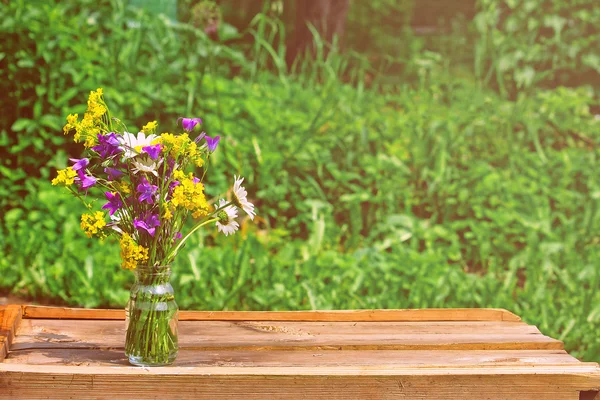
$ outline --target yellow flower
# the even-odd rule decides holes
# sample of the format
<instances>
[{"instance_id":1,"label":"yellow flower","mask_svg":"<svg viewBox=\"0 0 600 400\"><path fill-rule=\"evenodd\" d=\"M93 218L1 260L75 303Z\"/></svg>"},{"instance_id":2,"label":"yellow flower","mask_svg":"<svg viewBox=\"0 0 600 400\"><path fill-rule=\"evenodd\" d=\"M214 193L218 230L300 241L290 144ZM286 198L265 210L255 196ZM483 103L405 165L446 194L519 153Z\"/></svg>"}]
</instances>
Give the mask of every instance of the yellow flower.
<instances>
[{"instance_id":1,"label":"yellow flower","mask_svg":"<svg viewBox=\"0 0 600 400\"><path fill-rule=\"evenodd\" d=\"M194 159L198 156L197 145L194 141L190 139L187 133L179 135L175 135L168 133L162 133L159 137L154 140L152 144L156 144L159 143L163 145L163 152L168 154L175 159L182 157L189 157Z\"/></svg>"},{"instance_id":2,"label":"yellow flower","mask_svg":"<svg viewBox=\"0 0 600 400\"><path fill-rule=\"evenodd\" d=\"M168 207L170 206L168 202L166 205L166 207L163 216L163 217L165 220L169 220L172 219L173 215L171 211Z\"/></svg>"},{"instance_id":3,"label":"yellow flower","mask_svg":"<svg viewBox=\"0 0 600 400\"><path fill-rule=\"evenodd\" d=\"M97 124L92 115L85 113L84 117L80 123L76 127L76 132L74 137L74 141L79 142L81 137L85 137L85 146L90 147L94 146L98 133L100 133L100 129ZM91 140L89 137L92 136Z\"/></svg>"},{"instance_id":4,"label":"yellow flower","mask_svg":"<svg viewBox=\"0 0 600 400\"><path fill-rule=\"evenodd\" d=\"M84 143L84 147L86 148L90 148L98 144L96 136L88 135Z\"/></svg>"},{"instance_id":5,"label":"yellow flower","mask_svg":"<svg viewBox=\"0 0 600 400\"><path fill-rule=\"evenodd\" d=\"M128 234L124 233L120 241L122 264L122 268L131 270L144 263L148 260L148 249L140 245L136 244L132 237Z\"/></svg>"},{"instance_id":6,"label":"yellow flower","mask_svg":"<svg viewBox=\"0 0 600 400\"><path fill-rule=\"evenodd\" d=\"M102 117L106 113L107 109L104 102L102 98L103 92L102 88L99 88L95 91L91 91L88 100L88 108L86 114L90 114L94 119L98 119Z\"/></svg>"},{"instance_id":7,"label":"yellow flower","mask_svg":"<svg viewBox=\"0 0 600 400\"><path fill-rule=\"evenodd\" d=\"M207 201L204 192L204 186L198 182L194 182L194 176L190 173L186 176L181 170L174 170L174 178L178 180L180 184L174 188L172 198L170 202L170 209L173 210L178 207L184 208L192 212L192 217L197 218L208 215L210 210L210 206Z\"/></svg>"},{"instance_id":8,"label":"yellow flower","mask_svg":"<svg viewBox=\"0 0 600 400\"><path fill-rule=\"evenodd\" d=\"M144 125L141 131L145 133L146 134L150 134L154 133L157 127L157 121L151 121Z\"/></svg>"},{"instance_id":9,"label":"yellow flower","mask_svg":"<svg viewBox=\"0 0 600 400\"><path fill-rule=\"evenodd\" d=\"M75 171L71 168L67 168L62 170L58 170L58 175L52 181L52 185L59 185L68 186L73 184L74 183L74 179L77 175Z\"/></svg>"},{"instance_id":10,"label":"yellow flower","mask_svg":"<svg viewBox=\"0 0 600 400\"><path fill-rule=\"evenodd\" d=\"M116 189L122 193L123 195L127 195L131 193L131 189L128 183L129 182L123 181L118 181L120 182L116 182L115 185Z\"/></svg>"},{"instance_id":11,"label":"yellow flower","mask_svg":"<svg viewBox=\"0 0 600 400\"><path fill-rule=\"evenodd\" d=\"M104 218L104 213L98 211L93 214L83 214L81 217L81 228L86 234L90 238L96 234L102 238L106 236L102 230L106 225Z\"/></svg>"},{"instance_id":12,"label":"yellow flower","mask_svg":"<svg viewBox=\"0 0 600 400\"><path fill-rule=\"evenodd\" d=\"M63 127L63 131L65 135L69 133L71 130L76 129L78 122L78 114L69 114L67 117L67 124Z\"/></svg>"}]
</instances>

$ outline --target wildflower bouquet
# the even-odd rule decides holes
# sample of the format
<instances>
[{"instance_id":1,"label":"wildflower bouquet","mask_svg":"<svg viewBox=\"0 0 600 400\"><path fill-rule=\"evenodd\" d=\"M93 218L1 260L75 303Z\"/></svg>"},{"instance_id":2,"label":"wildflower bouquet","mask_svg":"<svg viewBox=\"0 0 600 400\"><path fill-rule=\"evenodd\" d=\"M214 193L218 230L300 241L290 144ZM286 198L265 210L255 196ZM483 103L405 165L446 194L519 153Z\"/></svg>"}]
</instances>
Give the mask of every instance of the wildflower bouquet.
<instances>
[{"instance_id":1,"label":"wildflower bouquet","mask_svg":"<svg viewBox=\"0 0 600 400\"><path fill-rule=\"evenodd\" d=\"M123 123L112 117L103 97L102 88L90 93L87 110L80 121L77 114L68 116L64 134L74 134L74 142L83 142L87 157L71 160L73 166L59 171L51 184L63 186L83 202L91 212L81 215L81 227L88 237L104 238L113 234L119 238L123 268L136 271L136 282L132 288L127 311L128 325L125 349L131 363L138 365L165 365L174 361L177 351L177 307L169 280L171 264L178 251L195 231L204 226L214 223L219 231L226 235L233 234L238 228L238 209L243 210L252 220L255 216L254 205L247 200L247 193L242 185L243 179L235 176L231 200L220 199L216 204L210 204L206 197L203 182L211 155L218 147L220 136L211 137L202 132L194 138L190 137L202 121L197 118L179 118L183 132L178 134L166 133L156 134L157 121L147 123L137 135L128 132ZM197 221L187 233L182 232L189 216ZM95 190L100 190L101 207L95 207L99 199L90 194Z\"/></svg>"}]
</instances>

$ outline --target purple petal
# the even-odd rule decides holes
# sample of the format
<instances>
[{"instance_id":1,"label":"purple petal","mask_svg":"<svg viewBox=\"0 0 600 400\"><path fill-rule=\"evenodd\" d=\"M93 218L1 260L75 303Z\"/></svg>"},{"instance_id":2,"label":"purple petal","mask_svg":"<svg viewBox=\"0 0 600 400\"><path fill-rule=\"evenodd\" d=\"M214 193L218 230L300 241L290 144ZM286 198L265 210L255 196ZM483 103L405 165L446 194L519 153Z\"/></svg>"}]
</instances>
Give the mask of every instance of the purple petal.
<instances>
[{"instance_id":1,"label":"purple petal","mask_svg":"<svg viewBox=\"0 0 600 400\"><path fill-rule=\"evenodd\" d=\"M178 123L181 119L182 123L182 126L185 131L190 132L194 129L197 124L201 124L202 122L200 118L178 118Z\"/></svg>"},{"instance_id":2,"label":"purple petal","mask_svg":"<svg viewBox=\"0 0 600 400\"><path fill-rule=\"evenodd\" d=\"M114 155L118 154L123 151L119 147L119 142L115 133L113 132L105 135L99 133L97 136L99 144L91 148L95 151L103 158L108 158Z\"/></svg>"},{"instance_id":3,"label":"purple petal","mask_svg":"<svg viewBox=\"0 0 600 400\"><path fill-rule=\"evenodd\" d=\"M133 224L136 229L141 230L145 230L150 236L154 236L155 232L155 228L153 227L149 227L146 223L146 222L139 220L135 219Z\"/></svg>"},{"instance_id":4,"label":"purple petal","mask_svg":"<svg viewBox=\"0 0 600 400\"><path fill-rule=\"evenodd\" d=\"M150 184L145 177L143 177L140 184L137 185L137 192L141 194L138 199L139 202L147 201L150 205L154 203L153 195L158 191L158 186Z\"/></svg>"},{"instance_id":5,"label":"purple petal","mask_svg":"<svg viewBox=\"0 0 600 400\"><path fill-rule=\"evenodd\" d=\"M215 138L212 138L208 136L205 136L208 148L210 152L214 152L215 151L220 140L220 136L216 136Z\"/></svg>"},{"instance_id":6,"label":"purple petal","mask_svg":"<svg viewBox=\"0 0 600 400\"><path fill-rule=\"evenodd\" d=\"M89 164L89 160L86 158L78 159L70 158L69 160L72 162L74 162L74 165L72 167L73 170L78 171L82 169L85 169Z\"/></svg>"},{"instance_id":7,"label":"purple petal","mask_svg":"<svg viewBox=\"0 0 600 400\"><path fill-rule=\"evenodd\" d=\"M123 172L117 169L109 167L105 167L107 168L104 168L104 172L108 175L108 180L115 180L119 178L119 177L123 175Z\"/></svg>"},{"instance_id":8,"label":"purple petal","mask_svg":"<svg viewBox=\"0 0 600 400\"><path fill-rule=\"evenodd\" d=\"M108 209L111 216L120 208L124 205L123 204L121 200L118 191L117 193L105 192L106 197L109 202L105 204L102 208L103 209Z\"/></svg>"},{"instance_id":9,"label":"purple petal","mask_svg":"<svg viewBox=\"0 0 600 400\"><path fill-rule=\"evenodd\" d=\"M161 145L159 144L155 144L157 145L146 146L142 148L142 151L148 154L152 160L157 160L160 154L161 150Z\"/></svg>"},{"instance_id":10,"label":"purple petal","mask_svg":"<svg viewBox=\"0 0 600 400\"><path fill-rule=\"evenodd\" d=\"M76 178L77 183L79 184L81 189L86 190L95 185L97 180L95 177L91 176L84 175L83 171L78 169L77 174L78 172L78 178Z\"/></svg>"}]
</instances>

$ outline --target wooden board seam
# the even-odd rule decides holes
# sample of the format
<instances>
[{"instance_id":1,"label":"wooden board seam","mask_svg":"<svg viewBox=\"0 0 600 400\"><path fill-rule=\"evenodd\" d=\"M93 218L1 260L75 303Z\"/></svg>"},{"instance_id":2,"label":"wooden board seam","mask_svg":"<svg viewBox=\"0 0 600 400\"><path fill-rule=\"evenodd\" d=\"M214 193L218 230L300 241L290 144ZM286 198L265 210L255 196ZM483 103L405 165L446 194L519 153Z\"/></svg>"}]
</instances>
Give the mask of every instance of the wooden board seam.
<instances>
[{"instance_id":1,"label":"wooden board seam","mask_svg":"<svg viewBox=\"0 0 600 400\"><path fill-rule=\"evenodd\" d=\"M202 321L206 320L231 321L287 321L310 322L324 321L339 322L374 322L431 321L508 321L517 322L522 321L518 316L504 309L495 309L483 308L481 309L436 309L376 310L339 310L281 311L180 311L179 319L183 321ZM22 313L24 318L80 319L115 320L123 320L125 316L124 310L116 309L84 309L38 306L24 305Z\"/></svg>"}]
</instances>

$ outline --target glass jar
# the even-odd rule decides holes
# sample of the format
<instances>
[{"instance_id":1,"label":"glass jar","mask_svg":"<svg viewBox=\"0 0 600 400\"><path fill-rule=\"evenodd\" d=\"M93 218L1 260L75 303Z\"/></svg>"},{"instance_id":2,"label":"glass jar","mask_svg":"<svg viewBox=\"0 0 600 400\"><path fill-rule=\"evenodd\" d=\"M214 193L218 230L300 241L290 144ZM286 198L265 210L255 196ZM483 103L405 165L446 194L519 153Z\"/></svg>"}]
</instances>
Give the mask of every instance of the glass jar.
<instances>
[{"instance_id":1,"label":"glass jar","mask_svg":"<svg viewBox=\"0 0 600 400\"><path fill-rule=\"evenodd\" d=\"M178 353L178 307L174 298L174 292L170 282L171 266L138 266L135 271L136 280L130 291L130 297L126 311L126 324L127 330L125 344L125 353L131 364L139 366L164 366L173 363Z\"/></svg>"}]
</instances>

